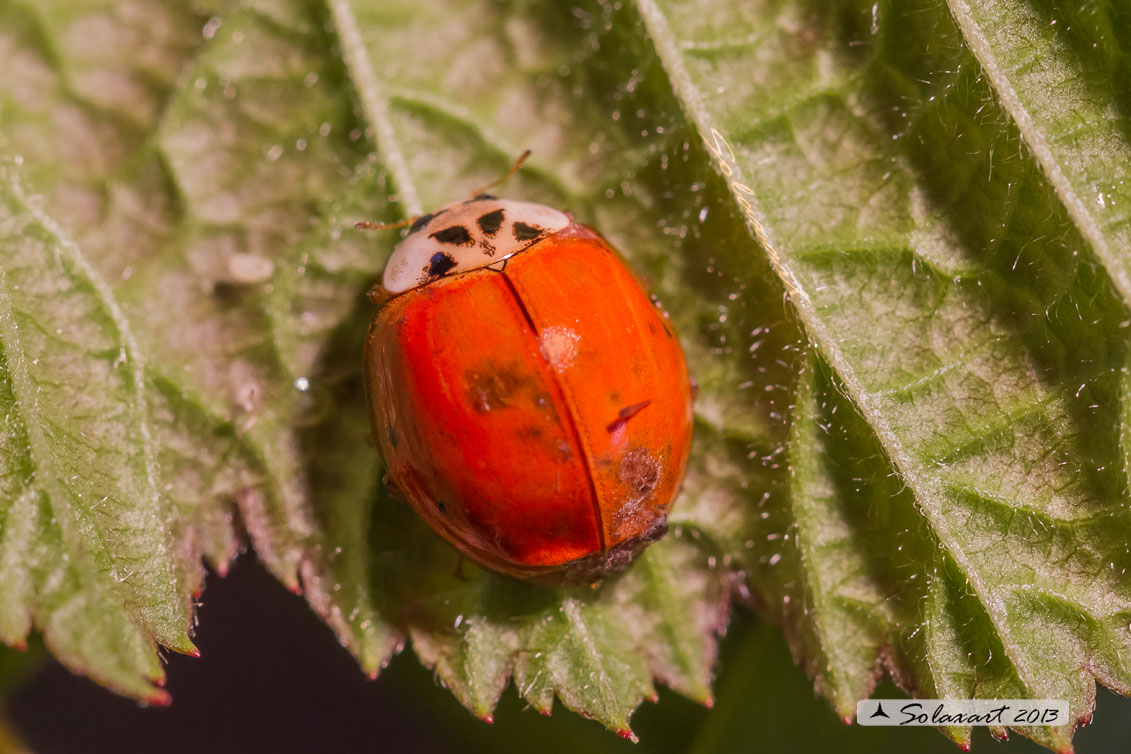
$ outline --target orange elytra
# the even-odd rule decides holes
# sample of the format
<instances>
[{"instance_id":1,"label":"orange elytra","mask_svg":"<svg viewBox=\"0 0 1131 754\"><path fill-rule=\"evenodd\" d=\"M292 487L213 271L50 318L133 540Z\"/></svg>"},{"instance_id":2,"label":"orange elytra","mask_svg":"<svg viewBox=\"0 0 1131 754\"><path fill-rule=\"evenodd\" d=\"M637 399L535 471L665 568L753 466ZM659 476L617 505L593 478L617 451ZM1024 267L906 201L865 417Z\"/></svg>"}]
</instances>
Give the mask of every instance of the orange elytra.
<instances>
[{"instance_id":1,"label":"orange elytra","mask_svg":"<svg viewBox=\"0 0 1131 754\"><path fill-rule=\"evenodd\" d=\"M373 434L387 466L386 482L411 503L423 519L467 557L489 568L541 584L587 583L624 568L643 548L667 532L667 516L685 471L692 431L692 393L684 354L668 319L606 240L562 211L543 205L480 194L416 219L391 256L372 298L382 303L369 328L364 359Z\"/></svg>"}]
</instances>

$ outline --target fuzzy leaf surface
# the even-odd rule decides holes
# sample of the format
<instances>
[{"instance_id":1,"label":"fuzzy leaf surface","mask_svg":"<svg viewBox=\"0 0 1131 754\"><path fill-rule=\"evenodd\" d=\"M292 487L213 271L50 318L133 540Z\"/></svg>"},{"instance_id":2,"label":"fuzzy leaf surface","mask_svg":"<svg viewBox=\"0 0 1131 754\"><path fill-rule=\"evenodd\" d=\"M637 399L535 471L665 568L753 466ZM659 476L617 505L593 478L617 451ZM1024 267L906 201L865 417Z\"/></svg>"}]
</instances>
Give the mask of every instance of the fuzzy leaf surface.
<instances>
[{"instance_id":1,"label":"fuzzy leaf surface","mask_svg":"<svg viewBox=\"0 0 1131 754\"><path fill-rule=\"evenodd\" d=\"M281 582L303 592L371 675L406 642L471 711L487 718L510 679L533 708L548 712L555 700L628 736L630 712L662 682L700 701L710 700L716 642L735 586L789 637L795 655L843 718L885 673L916 695L1069 698L1076 721L1089 717L1097 679L1119 692L1131 689L1127 470L1127 201L1127 18L1114 3L1062 18L1039 2L855 3L652 0L571 5L371 0L30 3L0 1L0 43L11 69L0 85L0 149L9 154L5 254L39 254L89 297L38 315L103 326L104 349L86 353L103 372L83 397L106 401L124 434L111 475L147 522L143 538L110 546L107 561L158 551L135 581L83 594L106 636L134 636L99 679L141 697L155 678L152 642L187 648L188 595L200 588L200 557L222 571L240 547L241 530ZM524 147L535 155L505 194L568 208L622 251L671 313L699 385L695 449L670 536L598 590L543 590L458 564L452 550L384 492L368 431L359 360L370 307L364 297L397 237L352 231L355 220L399 220L465 195L497 176ZM12 405L26 404L29 346L6 327L2 344ZM40 507L6 547L59 547L69 534ZM27 456L39 442L26 409L8 447ZM47 575L28 572L12 605L36 605ZM1070 747L1071 727L1021 731L1056 749ZM19 641L31 624L16 611L6 640ZM111 566L77 566L76 579L115 574ZM126 361L105 372L111 342L126 350ZM14 289L0 308L23 311ZM92 664L79 646L72 667Z\"/></svg>"}]
</instances>

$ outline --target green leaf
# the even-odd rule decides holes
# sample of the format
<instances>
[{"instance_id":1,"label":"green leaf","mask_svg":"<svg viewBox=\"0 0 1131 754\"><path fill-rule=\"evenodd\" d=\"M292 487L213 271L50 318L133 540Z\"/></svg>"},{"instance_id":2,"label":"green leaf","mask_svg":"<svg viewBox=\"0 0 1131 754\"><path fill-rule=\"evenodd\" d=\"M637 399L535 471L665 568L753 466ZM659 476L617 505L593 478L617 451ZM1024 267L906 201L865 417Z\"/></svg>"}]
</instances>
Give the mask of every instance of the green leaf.
<instances>
[{"instance_id":1,"label":"green leaf","mask_svg":"<svg viewBox=\"0 0 1131 754\"><path fill-rule=\"evenodd\" d=\"M162 703L168 695L151 685L164 677L152 648L155 641L183 652L196 652L188 635L189 606L175 558L169 501L160 490L156 466L158 451L150 421L145 359L110 289L74 244L64 239L57 225L30 201L9 166L0 166L0 350L3 365L0 396L4 416L3 491L0 597L0 636L10 644L23 644L33 626L41 631L47 644L61 660L122 691Z\"/></svg>"},{"instance_id":2,"label":"green leaf","mask_svg":"<svg viewBox=\"0 0 1131 754\"><path fill-rule=\"evenodd\" d=\"M1131 147L1125 130L1129 119L1127 78L1131 64L1125 53L1129 10L1117 3L1099 3L1089 7L1057 7L1044 3L950 1L948 5L967 44L989 82L1003 111L1011 120L1075 226L1106 270L1125 303L1131 303L1131 260L1126 252L1131 240L1128 221L1131 216Z\"/></svg>"},{"instance_id":3,"label":"green leaf","mask_svg":"<svg viewBox=\"0 0 1131 754\"><path fill-rule=\"evenodd\" d=\"M148 353L163 482L186 516L186 563L202 550L221 571L232 554L236 514L260 557L290 586L301 589L373 675L408 636L423 659L478 715L489 716L502 687L514 673L530 703L548 712L556 693L569 706L630 735L627 718L643 696L654 696L654 676L700 700L709 700L716 634L725 624L728 571L710 560L718 549L673 537L628 576L593 591L555 593L479 572L458 579L452 550L398 505L379 497L379 464L369 444L358 366L368 308L363 295L394 239L341 230L362 217L390 218L389 190L412 212L416 186L430 186L429 203L444 200L487 181L520 150L471 114L402 79L391 100L375 66L398 60L394 43L376 45L361 32L396 31L380 14L412 19L423 9L282 3L243 4L214 19L152 4L125 12L110 5L33 11L18 3L6 7L14 44L39 63L36 75L58 77L48 102L9 97L4 106L13 125L4 132L23 156L27 175L108 279ZM524 63L496 71L516 98L524 90L560 115L571 46L533 46L529 35L546 33L533 11L487 19L469 5L454 32L490 35L493 57L523 44ZM69 80L105 77L104 59L78 55L62 61L43 40L70 39L110 17L130 43L145 23L161 32L164 69L134 44L122 43L114 72L124 87L147 90L153 107L96 106ZM515 192L607 213L606 186L580 127L569 144L548 143ZM85 142L84 153L112 153L116 159L86 164L50 159L68 138ZM72 106L92 122L82 131L52 128L50 114ZM570 187L542 166L570 153L582 158ZM476 149L483 157L452 185L428 171L448 170ZM542 115L532 111L525 124L512 120L512 144L523 144ZM449 11L435 7L414 22L423 34ZM618 200L625 211L650 224L637 198ZM648 248L657 274L665 274L666 248ZM625 137L617 127L601 138L618 143ZM713 318L716 305L703 299L700 309ZM369 154L369 138L383 143L377 156ZM633 233L637 223L624 220L618 227ZM560 79L549 88L535 77Z\"/></svg>"},{"instance_id":4,"label":"green leaf","mask_svg":"<svg viewBox=\"0 0 1131 754\"><path fill-rule=\"evenodd\" d=\"M246 528L260 556L286 583L298 590L300 566L317 582L320 562L305 485L295 462L301 447L291 426L322 407L290 400L298 391L291 381L281 388L281 361L272 344L264 296L254 283L270 282L276 241L309 227L310 192L317 192L316 174L278 160L261 141L309 124L287 122L287 111L267 113L283 81L305 96L308 72L278 65L318 62L332 73L337 68L318 19L301 13L271 17L248 9L229 18L232 38L247 34L258 48L241 58L210 55L206 43L214 34L213 7L168 6L161 3L85 5L5 3L3 34L16 62L3 103L6 141L22 155L26 174L55 216L65 218L91 266L113 285L118 307L144 353L148 420L162 492L177 505L179 516L164 515L152 523L153 536L167 535L179 556L180 581L167 578L147 599L181 611L181 633L188 631L188 596L202 587L201 554L222 572L239 548L238 531ZM309 97L291 107L291 118L349 114L348 102L320 107ZM91 642L71 661L77 669L101 662L125 663L122 650L109 654ZM65 626L75 633L100 614L106 633L131 636L116 625L128 618L108 609ZM312 138L309 154L324 174L340 175L334 151ZM130 659L154 680L161 674L149 642L130 650L146 659ZM302 186L245 168L249 163L299 172ZM150 692L122 675L112 683L138 695ZM231 95L236 84L247 84L236 108ZM352 143L345 127L333 146ZM113 385L93 384L86 387L109 392ZM158 638L172 647L188 641ZM259 186L277 188L269 197ZM216 97L204 95L210 82Z\"/></svg>"},{"instance_id":5,"label":"green leaf","mask_svg":"<svg viewBox=\"0 0 1131 754\"><path fill-rule=\"evenodd\" d=\"M1096 682L1131 691L1128 508L1127 200L1127 14L1112 3L1067 12L1042 2L857 2L673 0L555 4L356 0L0 2L0 46L10 64L0 87L0 149L23 160L4 163L1 328L10 474L0 528L0 630L19 643L37 618L54 652L113 688L148 698L160 676L153 643L189 650L190 595L201 587L201 557L222 572L246 538L283 584L302 591L371 675L407 642L470 711L488 719L510 679L529 705L548 713L555 700L630 737L630 713L662 683L706 704L732 591L782 626L796 657L841 718L886 675L919 696L1066 697L1078 722L1091 714ZM369 306L364 298L396 236L353 231L357 219L395 220L462 196L499 174L526 147L535 155L506 193L569 208L624 253L672 315L698 383L695 449L669 537L600 589L544 590L460 564L453 551L382 490L358 371ZM1068 749L1073 727L1021 731L1051 748ZM120 505L90 510L91 484ZM88 522L105 515L111 535L94 542ZM138 563L138 576L116 581L120 562ZM63 305L43 291L73 290ZM943 732L966 744L968 729Z\"/></svg>"},{"instance_id":6,"label":"green leaf","mask_svg":"<svg viewBox=\"0 0 1131 754\"><path fill-rule=\"evenodd\" d=\"M1125 472L1118 446L1125 312L1112 284L1086 257L1099 249L1046 165L1021 147L1030 128L988 87L976 46L937 4L840 6L837 13L819 14L797 6L767 5L743 16L725 7L641 0L637 4L687 116L695 122L757 245L766 253L800 323L837 386L853 403L906 492L887 497L912 499L926 528L925 538L904 522L895 527L914 550L939 554L905 563L890 547L868 548L867 534L891 503L868 502L877 472L835 479L868 443L818 462L809 456L830 450L807 424L816 422L812 388L799 390L792 453L795 521L781 536L794 542L807 606L794 644L843 715L851 698L869 687L869 667L887 667L907 688L925 695L1067 697L1077 720L1090 719L1096 680L1127 690L1128 606ZM1022 731L1055 748L1069 747L1070 728ZM871 649L845 651L845 632L863 630ZM819 429L830 434L848 429L843 417ZM1125 138L1109 118L1105 137ZM906 601L913 611L885 615Z\"/></svg>"}]
</instances>

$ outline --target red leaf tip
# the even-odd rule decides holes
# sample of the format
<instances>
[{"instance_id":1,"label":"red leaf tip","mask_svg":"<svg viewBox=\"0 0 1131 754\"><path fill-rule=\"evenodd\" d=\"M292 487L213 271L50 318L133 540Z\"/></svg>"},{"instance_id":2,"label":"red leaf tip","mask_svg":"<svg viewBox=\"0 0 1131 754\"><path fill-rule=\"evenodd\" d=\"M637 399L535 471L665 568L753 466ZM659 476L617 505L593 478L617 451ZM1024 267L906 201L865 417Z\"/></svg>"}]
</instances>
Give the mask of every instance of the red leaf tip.
<instances>
[{"instance_id":1,"label":"red leaf tip","mask_svg":"<svg viewBox=\"0 0 1131 754\"><path fill-rule=\"evenodd\" d=\"M172 701L172 697L168 692L161 690L156 690L144 699L144 703L149 706L160 707L167 707L171 705Z\"/></svg>"},{"instance_id":2,"label":"red leaf tip","mask_svg":"<svg viewBox=\"0 0 1131 754\"><path fill-rule=\"evenodd\" d=\"M489 714L479 716L479 719L485 723L489 724L493 724L494 720L493 715Z\"/></svg>"},{"instance_id":3,"label":"red leaf tip","mask_svg":"<svg viewBox=\"0 0 1131 754\"><path fill-rule=\"evenodd\" d=\"M623 728L615 731L617 735L634 743L638 743L639 739L631 729L627 728Z\"/></svg>"}]
</instances>

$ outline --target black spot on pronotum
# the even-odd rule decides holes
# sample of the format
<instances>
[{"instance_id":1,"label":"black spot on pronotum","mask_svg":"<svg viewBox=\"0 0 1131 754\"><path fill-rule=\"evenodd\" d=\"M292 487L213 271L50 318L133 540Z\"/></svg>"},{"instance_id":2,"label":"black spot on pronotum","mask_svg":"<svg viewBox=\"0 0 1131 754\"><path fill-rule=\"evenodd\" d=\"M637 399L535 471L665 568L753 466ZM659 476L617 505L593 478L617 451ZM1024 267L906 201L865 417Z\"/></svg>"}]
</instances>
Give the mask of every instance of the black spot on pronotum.
<instances>
[{"instance_id":1,"label":"black spot on pronotum","mask_svg":"<svg viewBox=\"0 0 1131 754\"><path fill-rule=\"evenodd\" d=\"M464 226L456 225L431 233L430 237L435 239L441 243L453 245L468 245L472 243L471 235Z\"/></svg>"},{"instance_id":2,"label":"black spot on pronotum","mask_svg":"<svg viewBox=\"0 0 1131 754\"><path fill-rule=\"evenodd\" d=\"M513 226L513 234L516 240L523 241L536 239L544 233L543 229L520 222L515 222Z\"/></svg>"},{"instance_id":3,"label":"black spot on pronotum","mask_svg":"<svg viewBox=\"0 0 1131 754\"><path fill-rule=\"evenodd\" d=\"M477 219L477 223L481 230L489 236L494 236L499 230L504 219L504 209L499 209L483 215Z\"/></svg>"},{"instance_id":4,"label":"black spot on pronotum","mask_svg":"<svg viewBox=\"0 0 1131 754\"><path fill-rule=\"evenodd\" d=\"M498 197L487 193L481 193L476 195L465 203L466 204L478 201L494 200Z\"/></svg>"},{"instance_id":5,"label":"black spot on pronotum","mask_svg":"<svg viewBox=\"0 0 1131 754\"><path fill-rule=\"evenodd\" d=\"M429 213L420 216L413 222L408 233L415 233L424 227L436 217L436 213Z\"/></svg>"},{"instance_id":6,"label":"black spot on pronotum","mask_svg":"<svg viewBox=\"0 0 1131 754\"><path fill-rule=\"evenodd\" d=\"M451 255L444 252L436 252L430 259L428 270L429 277L443 276L458 264L455 259Z\"/></svg>"}]
</instances>

